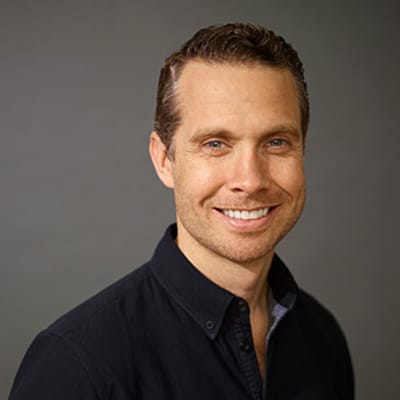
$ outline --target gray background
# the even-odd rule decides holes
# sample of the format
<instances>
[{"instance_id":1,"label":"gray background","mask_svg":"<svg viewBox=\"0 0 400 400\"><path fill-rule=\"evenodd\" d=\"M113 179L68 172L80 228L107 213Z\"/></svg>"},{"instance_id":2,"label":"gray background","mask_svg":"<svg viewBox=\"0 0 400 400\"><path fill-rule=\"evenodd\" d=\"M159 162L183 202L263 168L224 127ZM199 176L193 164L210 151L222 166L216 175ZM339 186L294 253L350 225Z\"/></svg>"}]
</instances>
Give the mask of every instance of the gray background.
<instances>
[{"instance_id":1,"label":"gray background","mask_svg":"<svg viewBox=\"0 0 400 400\"><path fill-rule=\"evenodd\" d=\"M248 21L260 23L276 30L297 48L305 64L312 105L312 117L307 148L308 202L302 220L280 247L280 253L303 287L315 295L335 313L347 336L354 361L359 399L394 399L400 396L398 373L399 355L399 267L394 247L399 237L399 176L398 172L399 138L399 8L395 1L221 1L146 1L29 1L0 1L0 269L0 398L5 398L23 354L35 334L64 312L147 260L166 225L174 219L172 196L157 180L147 153L148 136L151 129L158 72L163 59L197 29L205 25L230 21Z\"/></svg>"}]
</instances>

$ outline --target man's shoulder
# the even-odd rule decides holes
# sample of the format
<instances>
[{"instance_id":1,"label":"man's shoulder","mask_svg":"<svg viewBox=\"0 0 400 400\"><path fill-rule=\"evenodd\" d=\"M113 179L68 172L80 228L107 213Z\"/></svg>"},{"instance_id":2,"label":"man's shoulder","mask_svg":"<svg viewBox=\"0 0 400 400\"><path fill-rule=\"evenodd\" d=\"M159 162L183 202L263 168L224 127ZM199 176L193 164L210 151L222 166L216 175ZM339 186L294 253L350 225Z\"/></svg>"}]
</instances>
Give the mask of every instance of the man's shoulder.
<instances>
[{"instance_id":1,"label":"man's shoulder","mask_svg":"<svg viewBox=\"0 0 400 400\"><path fill-rule=\"evenodd\" d=\"M45 330L46 333L61 336L82 336L82 332L89 333L91 330L96 331L100 327L103 332L109 328L117 324L121 324L134 317L142 307L137 303L147 298L144 294L148 291L150 287L155 285L154 276L151 271L150 263L148 262L116 281L60 317Z\"/></svg>"},{"instance_id":2,"label":"man's shoulder","mask_svg":"<svg viewBox=\"0 0 400 400\"><path fill-rule=\"evenodd\" d=\"M345 382L352 399L354 390L353 369L349 350L346 338L341 328L334 315L328 309L312 296L304 291L300 289L298 303L298 315L302 321L301 324L304 340L308 342L308 347L314 349L316 354L321 358L325 360L329 360L329 367L333 370L335 375L341 376L342 382Z\"/></svg>"},{"instance_id":3,"label":"man's shoulder","mask_svg":"<svg viewBox=\"0 0 400 400\"><path fill-rule=\"evenodd\" d=\"M147 311L151 311L151 303L149 293L154 293L158 285L151 271L150 263L146 263L101 291L62 316L37 335L25 355L14 384L10 399L35 398L71 398L77 396L89 399L100 398L106 391L113 371L127 381L133 376L131 359L127 357L133 337L132 332L140 331L137 327L143 319L143 314ZM43 379L48 380L43 385Z\"/></svg>"},{"instance_id":4,"label":"man's shoulder","mask_svg":"<svg viewBox=\"0 0 400 400\"><path fill-rule=\"evenodd\" d=\"M351 364L348 346L344 333L333 313L312 296L303 290L300 290L296 310L305 337L309 338L313 342L310 346L316 348L320 354L324 354L328 353L340 364L344 363L341 368L351 369Z\"/></svg>"},{"instance_id":5,"label":"man's shoulder","mask_svg":"<svg viewBox=\"0 0 400 400\"><path fill-rule=\"evenodd\" d=\"M312 295L301 289L299 289L299 294L298 303L301 309L301 311L305 320L309 324L314 328L333 335L337 334L342 335L342 332L338 322L332 312Z\"/></svg>"}]
</instances>

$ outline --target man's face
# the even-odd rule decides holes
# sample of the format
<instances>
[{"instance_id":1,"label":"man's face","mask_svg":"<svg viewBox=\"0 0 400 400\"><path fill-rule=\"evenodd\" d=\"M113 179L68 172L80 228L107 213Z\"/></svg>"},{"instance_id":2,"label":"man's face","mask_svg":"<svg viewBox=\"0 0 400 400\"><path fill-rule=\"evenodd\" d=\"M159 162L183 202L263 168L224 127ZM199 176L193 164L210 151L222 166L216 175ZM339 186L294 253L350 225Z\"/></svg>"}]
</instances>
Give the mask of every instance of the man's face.
<instances>
[{"instance_id":1,"label":"man's face","mask_svg":"<svg viewBox=\"0 0 400 400\"><path fill-rule=\"evenodd\" d=\"M179 80L177 96L182 122L175 133L172 146L173 158L164 160L160 176L165 184L174 189L178 229L178 245L189 258L195 260L201 257L219 257L243 264L261 260L272 252L277 243L295 224L303 208L305 193L305 186L303 166L303 143L299 102L294 79L289 71L260 65L253 66L213 64L191 61L185 67Z\"/></svg>"}]
</instances>

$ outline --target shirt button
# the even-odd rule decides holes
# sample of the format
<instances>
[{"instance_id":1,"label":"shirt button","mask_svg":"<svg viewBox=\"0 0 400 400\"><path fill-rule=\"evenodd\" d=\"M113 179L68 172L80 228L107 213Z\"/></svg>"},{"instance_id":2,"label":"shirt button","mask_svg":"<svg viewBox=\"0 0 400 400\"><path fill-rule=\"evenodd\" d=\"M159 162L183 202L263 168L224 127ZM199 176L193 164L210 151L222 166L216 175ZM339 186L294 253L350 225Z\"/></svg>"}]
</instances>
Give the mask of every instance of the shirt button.
<instances>
[{"instance_id":1,"label":"shirt button","mask_svg":"<svg viewBox=\"0 0 400 400\"><path fill-rule=\"evenodd\" d=\"M244 352L249 353L252 351L252 347L251 343L247 340L246 339L240 342L240 350Z\"/></svg>"},{"instance_id":2,"label":"shirt button","mask_svg":"<svg viewBox=\"0 0 400 400\"><path fill-rule=\"evenodd\" d=\"M210 320L209 319L206 323L207 330L208 329L210 330L214 329L215 325L214 321Z\"/></svg>"},{"instance_id":3,"label":"shirt button","mask_svg":"<svg viewBox=\"0 0 400 400\"><path fill-rule=\"evenodd\" d=\"M239 299L238 304L239 309L241 312L245 312L249 309L248 308L246 301L242 299Z\"/></svg>"}]
</instances>

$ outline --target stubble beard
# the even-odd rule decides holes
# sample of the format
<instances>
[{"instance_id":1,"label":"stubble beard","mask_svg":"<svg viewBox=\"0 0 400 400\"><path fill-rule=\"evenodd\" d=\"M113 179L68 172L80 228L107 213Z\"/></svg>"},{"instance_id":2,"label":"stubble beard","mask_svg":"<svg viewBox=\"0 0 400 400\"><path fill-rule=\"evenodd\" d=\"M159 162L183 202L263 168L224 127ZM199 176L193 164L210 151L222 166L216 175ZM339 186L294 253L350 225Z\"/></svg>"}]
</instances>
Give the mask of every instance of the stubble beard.
<instances>
[{"instance_id":1,"label":"stubble beard","mask_svg":"<svg viewBox=\"0 0 400 400\"><path fill-rule=\"evenodd\" d=\"M298 220L304 205L304 196L288 215L278 215L272 216L276 219L264 230L259 232L229 232L222 233L215 229L209 221L205 222L191 210L181 203L177 215L179 221L188 236L205 250L214 256L220 257L241 265L248 265L262 261L268 255L274 251L276 246L292 228Z\"/></svg>"}]
</instances>

